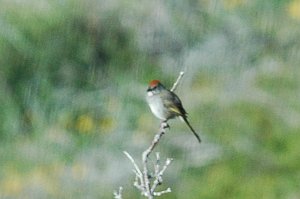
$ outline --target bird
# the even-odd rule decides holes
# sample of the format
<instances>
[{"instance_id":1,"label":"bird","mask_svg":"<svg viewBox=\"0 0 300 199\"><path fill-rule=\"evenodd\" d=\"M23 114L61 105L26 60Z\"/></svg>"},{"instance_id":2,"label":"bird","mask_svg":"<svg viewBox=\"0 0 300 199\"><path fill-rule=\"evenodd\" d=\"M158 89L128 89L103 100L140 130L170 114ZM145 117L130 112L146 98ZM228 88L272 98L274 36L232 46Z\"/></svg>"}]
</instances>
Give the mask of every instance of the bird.
<instances>
[{"instance_id":1,"label":"bird","mask_svg":"<svg viewBox=\"0 0 300 199\"><path fill-rule=\"evenodd\" d=\"M169 90L158 80L151 80L148 87L146 96L146 100L153 114L158 118L164 122L166 122L170 119L172 119L178 117L184 121L195 136L197 139L200 144L201 142L200 136L196 133L196 132L192 126L190 124L187 118L187 113L184 108L183 109L182 103L178 96L173 92Z\"/></svg>"}]
</instances>

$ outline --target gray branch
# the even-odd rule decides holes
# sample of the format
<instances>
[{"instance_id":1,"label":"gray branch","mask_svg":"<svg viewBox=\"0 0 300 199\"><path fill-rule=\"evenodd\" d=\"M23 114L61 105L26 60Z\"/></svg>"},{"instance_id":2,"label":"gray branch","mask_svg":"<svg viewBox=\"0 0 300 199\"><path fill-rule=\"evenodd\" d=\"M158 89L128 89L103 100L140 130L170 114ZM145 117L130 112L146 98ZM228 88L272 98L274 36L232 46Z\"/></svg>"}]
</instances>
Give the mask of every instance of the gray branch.
<instances>
[{"instance_id":1,"label":"gray branch","mask_svg":"<svg viewBox=\"0 0 300 199\"><path fill-rule=\"evenodd\" d=\"M142 166L143 170L141 170L135 161L132 157L128 152L124 151L124 153L131 162L132 163L134 168L133 171L135 173L135 177L134 186L140 191L142 195L146 196L149 199L153 199L154 196L160 196L166 193L172 192L170 188L165 189L167 190L159 191L155 191L157 187L161 184L163 180L162 177L167 168L170 164L172 160L171 158L167 158L167 160L161 170L160 167L160 157L159 153L156 153L156 163L154 166L154 172L153 176L150 175L148 165L148 158L155 147L159 142L160 138L165 134L165 130L167 126L167 123L163 122L162 121L159 132L155 135L153 140L150 146L143 152L142 157Z\"/></svg>"}]
</instances>

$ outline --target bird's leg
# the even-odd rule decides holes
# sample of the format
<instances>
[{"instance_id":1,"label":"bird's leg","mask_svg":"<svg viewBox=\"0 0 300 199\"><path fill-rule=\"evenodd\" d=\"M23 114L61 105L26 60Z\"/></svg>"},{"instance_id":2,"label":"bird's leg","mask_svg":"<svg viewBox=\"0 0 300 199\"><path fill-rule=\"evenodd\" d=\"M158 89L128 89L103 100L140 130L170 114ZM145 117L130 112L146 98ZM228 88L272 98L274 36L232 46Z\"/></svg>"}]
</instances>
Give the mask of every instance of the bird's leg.
<instances>
[{"instance_id":1,"label":"bird's leg","mask_svg":"<svg viewBox=\"0 0 300 199\"><path fill-rule=\"evenodd\" d=\"M161 123L162 126L165 130L166 128L170 129L170 127L168 123L167 124L167 120L163 120Z\"/></svg>"}]
</instances>

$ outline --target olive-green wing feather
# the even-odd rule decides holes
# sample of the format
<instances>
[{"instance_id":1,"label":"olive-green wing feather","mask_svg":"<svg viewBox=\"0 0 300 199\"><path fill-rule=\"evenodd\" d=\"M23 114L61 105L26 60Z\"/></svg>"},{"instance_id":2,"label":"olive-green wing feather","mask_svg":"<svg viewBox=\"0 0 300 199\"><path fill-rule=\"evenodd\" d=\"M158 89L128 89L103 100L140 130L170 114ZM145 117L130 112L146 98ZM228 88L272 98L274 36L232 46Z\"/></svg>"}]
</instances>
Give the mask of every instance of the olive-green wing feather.
<instances>
[{"instance_id":1,"label":"olive-green wing feather","mask_svg":"<svg viewBox=\"0 0 300 199\"><path fill-rule=\"evenodd\" d=\"M179 116L186 116L187 113L186 112L184 109L180 100L176 94L170 91L166 91L169 93L164 93L165 96L164 97L163 103L166 108L171 111L175 114Z\"/></svg>"}]
</instances>

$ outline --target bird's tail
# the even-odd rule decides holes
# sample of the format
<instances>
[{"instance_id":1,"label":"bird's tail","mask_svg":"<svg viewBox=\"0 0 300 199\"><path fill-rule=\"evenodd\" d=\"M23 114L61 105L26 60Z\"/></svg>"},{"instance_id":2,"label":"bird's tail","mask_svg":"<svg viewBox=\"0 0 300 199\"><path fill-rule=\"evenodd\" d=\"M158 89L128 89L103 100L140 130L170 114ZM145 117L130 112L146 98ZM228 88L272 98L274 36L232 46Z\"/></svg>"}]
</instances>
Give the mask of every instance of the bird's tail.
<instances>
[{"instance_id":1,"label":"bird's tail","mask_svg":"<svg viewBox=\"0 0 300 199\"><path fill-rule=\"evenodd\" d=\"M188 121L186 116L180 116L180 119L181 117L188 126L193 133L197 139L200 144L201 142L200 136L195 132L195 131Z\"/></svg>"}]
</instances>

